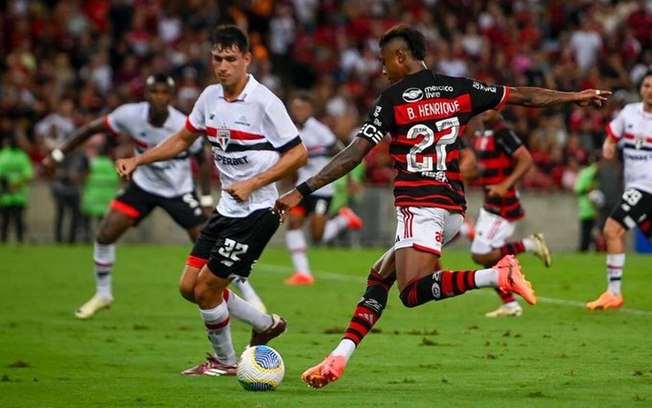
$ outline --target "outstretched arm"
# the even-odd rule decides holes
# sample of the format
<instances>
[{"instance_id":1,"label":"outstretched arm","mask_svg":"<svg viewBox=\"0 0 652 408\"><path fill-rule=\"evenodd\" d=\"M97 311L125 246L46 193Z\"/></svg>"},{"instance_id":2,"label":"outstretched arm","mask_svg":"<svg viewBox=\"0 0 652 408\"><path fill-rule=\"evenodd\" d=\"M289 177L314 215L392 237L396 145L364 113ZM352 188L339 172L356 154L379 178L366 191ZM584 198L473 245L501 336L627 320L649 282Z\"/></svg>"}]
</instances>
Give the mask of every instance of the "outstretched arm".
<instances>
[{"instance_id":1,"label":"outstretched arm","mask_svg":"<svg viewBox=\"0 0 652 408\"><path fill-rule=\"evenodd\" d=\"M67 138L62 147L53 150L50 155L43 159L43 163L46 169L52 170L56 167L57 163L61 162L65 156L67 154L90 138L92 135L109 130L109 128L106 124L104 117L100 117L76 130L69 138Z\"/></svg>"},{"instance_id":2,"label":"outstretched arm","mask_svg":"<svg viewBox=\"0 0 652 408\"><path fill-rule=\"evenodd\" d=\"M171 159L180 153L188 149L199 135L191 132L183 127L153 148L131 158L121 159L116 161L116 169L122 178L129 179L131 174L138 166Z\"/></svg>"},{"instance_id":3,"label":"outstretched arm","mask_svg":"<svg viewBox=\"0 0 652 408\"><path fill-rule=\"evenodd\" d=\"M565 103L575 103L580 106L587 106L591 104L600 107L602 104L612 92L605 90L599 90L589 89L577 92L565 92L535 87L511 87L507 102L509 104L518 105L528 107L545 107Z\"/></svg>"},{"instance_id":4,"label":"outstretched arm","mask_svg":"<svg viewBox=\"0 0 652 408\"><path fill-rule=\"evenodd\" d=\"M340 178L354 169L371 150L374 146L364 138L356 137L347 147L331 159L331 161L317 174L304 182L309 186L311 192L316 190Z\"/></svg>"},{"instance_id":5,"label":"outstretched arm","mask_svg":"<svg viewBox=\"0 0 652 408\"><path fill-rule=\"evenodd\" d=\"M360 137L356 137L347 147L331 159L331 160L321 171L278 199L275 206L275 211L279 212L284 220L285 211L295 206L301 201L304 196L338 179L352 170L361 162L365 155L370 152L374 145L364 138Z\"/></svg>"}]
</instances>

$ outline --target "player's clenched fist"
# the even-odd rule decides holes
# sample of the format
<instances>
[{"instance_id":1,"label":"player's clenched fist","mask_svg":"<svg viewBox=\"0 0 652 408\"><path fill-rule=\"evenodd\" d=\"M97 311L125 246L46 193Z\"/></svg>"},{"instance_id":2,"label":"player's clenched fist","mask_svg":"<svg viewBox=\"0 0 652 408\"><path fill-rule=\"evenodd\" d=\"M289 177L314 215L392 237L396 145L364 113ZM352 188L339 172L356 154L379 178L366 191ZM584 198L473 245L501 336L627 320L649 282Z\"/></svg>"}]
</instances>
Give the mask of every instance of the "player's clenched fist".
<instances>
[{"instance_id":1,"label":"player's clenched fist","mask_svg":"<svg viewBox=\"0 0 652 408\"><path fill-rule=\"evenodd\" d=\"M136 156L130 158L118 159L116 162L116 169L118 174L125 180L129 180L131 175L135 169L138 165Z\"/></svg>"},{"instance_id":2,"label":"player's clenched fist","mask_svg":"<svg viewBox=\"0 0 652 408\"><path fill-rule=\"evenodd\" d=\"M295 188L279 197L276 202L273 211L280 215L282 223L285 219L288 210L298 205L302 201L303 197Z\"/></svg>"}]
</instances>

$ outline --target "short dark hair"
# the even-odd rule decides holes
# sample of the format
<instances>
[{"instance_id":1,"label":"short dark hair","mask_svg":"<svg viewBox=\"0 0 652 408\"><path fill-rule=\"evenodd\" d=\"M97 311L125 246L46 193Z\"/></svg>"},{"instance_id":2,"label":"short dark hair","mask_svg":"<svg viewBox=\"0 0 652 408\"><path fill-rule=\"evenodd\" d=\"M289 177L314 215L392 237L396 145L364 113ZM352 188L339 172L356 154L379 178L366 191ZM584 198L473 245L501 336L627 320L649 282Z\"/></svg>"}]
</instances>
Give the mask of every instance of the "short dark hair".
<instances>
[{"instance_id":1,"label":"short dark hair","mask_svg":"<svg viewBox=\"0 0 652 408\"><path fill-rule=\"evenodd\" d=\"M249 42L247 34L242 29L235 25L231 24L218 25L212 36L212 42L213 46L218 46L222 48L227 48L236 47L243 53L249 52Z\"/></svg>"},{"instance_id":2,"label":"short dark hair","mask_svg":"<svg viewBox=\"0 0 652 408\"><path fill-rule=\"evenodd\" d=\"M171 76L164 73L155 73L147 77L145 82L147 86L152 86L156 84L162 84L166 85L171 88L174 88L175 84L174 80Z\"/></svg>"},{"instance_id":3,"label":"short dark hair","mask_svg":"<svg viewBox=\"0 0 652 408\"><path fill-rule=\"evenodd\" d=\"M640 87L648 76L652 76L652 69L648 69L641 77L641 79L639 83L639 89Z\"/></svg>"},{"instance_id":4,"label":"short dark hair","mask_svg":"<svg viewBox=\"0 0 652 408\"><path fill-rule=\"evenodd\" d=\"M402 39L406 44L413 57L419 60L424 60L426 51L425 40L425 36L420 31L405 25L401 24L393 27L386 31L379 39L379 47L382 48L394 39Z\"/></svg>"}]
</instances>

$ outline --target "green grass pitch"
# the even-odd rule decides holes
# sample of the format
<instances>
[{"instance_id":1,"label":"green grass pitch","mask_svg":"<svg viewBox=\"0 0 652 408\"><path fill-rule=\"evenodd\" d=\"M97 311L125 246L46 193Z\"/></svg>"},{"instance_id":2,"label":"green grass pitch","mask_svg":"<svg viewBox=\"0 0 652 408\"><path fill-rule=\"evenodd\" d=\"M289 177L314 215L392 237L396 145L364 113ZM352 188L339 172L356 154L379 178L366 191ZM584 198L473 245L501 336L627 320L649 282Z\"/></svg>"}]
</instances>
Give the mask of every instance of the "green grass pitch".
<instances>
[{"instance_id":1,"label":"green grass pitch","mask_svg":"<svg viewBox=\"0 0 652 408\"><path fill-rule=\"evenodd\" d=\"M269 344L280 352L286 363L286 378L277 391L262 393L245 392L233 377L184 378L178 372L201 361L210 349L196 307L182 300L175 287L188 250L184 246L118 245L113 281L116 300L112 308L85 322L75 319L72 312L94 292L91 246L0 246L0 407L397 407L495 407L516 406L539 407L652 407L652 256L628 254L624 278L625 305L623 310L589 313L582 306L605 289L604 254L554 254L553 266L546 270L534 256L525 253L519 258L541 301L534 307L527 306L521 318L488 319L482 315L500 304L492 290L479 290L451 299L408 310L401 305L395 289L390 293L390 303L375 331L361 344L340 381L319 390L308 389L298 378L304 369L317 363L336 345L363 290L369 267L383 250L311 249L310 258L317 279L313 287L286 287L282 280L291 273L289 254L282 248L269 248L253 271L252 281L270 310L288 318L288 333ZM467 251L445 250L444 266L459 269L473 268ZM238 321L231 324L236 350L241 351L248 338L249 328Z\"/></svg>"}]
</instances>

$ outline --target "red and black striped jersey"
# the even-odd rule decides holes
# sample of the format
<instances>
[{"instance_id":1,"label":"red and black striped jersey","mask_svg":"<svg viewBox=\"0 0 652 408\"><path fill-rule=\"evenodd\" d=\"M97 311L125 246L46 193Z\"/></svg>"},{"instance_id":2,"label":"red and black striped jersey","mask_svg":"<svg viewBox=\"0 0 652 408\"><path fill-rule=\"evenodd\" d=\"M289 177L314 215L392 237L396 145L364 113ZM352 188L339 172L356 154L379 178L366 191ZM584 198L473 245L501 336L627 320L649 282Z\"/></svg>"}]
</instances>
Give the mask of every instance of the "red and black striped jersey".
<instances>
[{"instance_id":1,"label":"red and black striped jersey","mask_svg":"<svg viewBox=\"0 0 652 408\"><path fill-rule=\"evenodd\" d=\"M512 186L504 197L489 197L487 187L502 182L514 171L514 162L513 155L523 144L514 132L499 121L494 124L489 124L483 129L477 130L474 135L474 146L480 171L480 182L484 189L484 209L492 213L497 214L510 221L522 218L525 214L520 201L517 190Z\"/></svg>"},{"instance_id":2,"label":"red and black striped jersey","mask_svg":"<svg viewBox=\"0 0 652 408\"><path fill-rule=\"evenodd\" d=\"M473 116L490 109L501 109L509 95L509 87L490 85L468 78L460 78L438 75L427 69L407 76L381 93L370 109L366 120L357 136L365 138L376 145L386 134L390 135L390 154L397 172L394 183L395 206L437 207L462 212L466 209L464 189L459 167L459 136Z\"/></svg>"}]
</instances>

